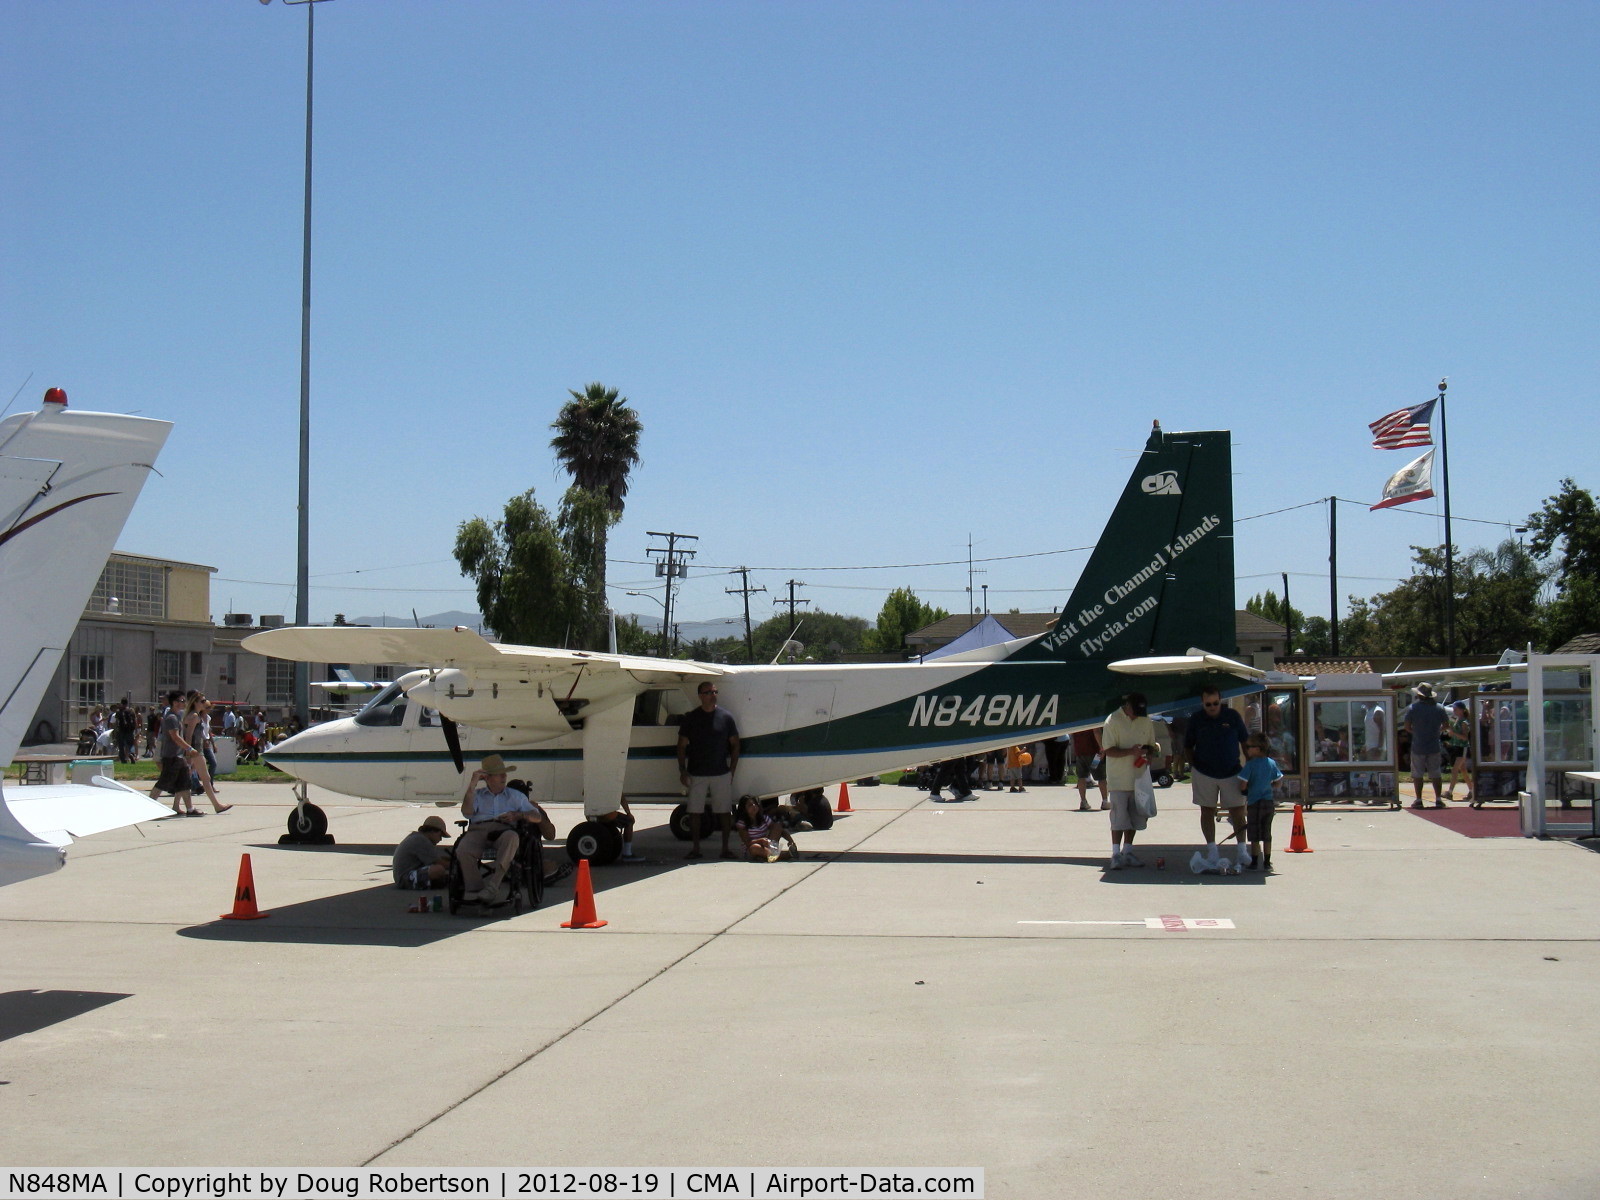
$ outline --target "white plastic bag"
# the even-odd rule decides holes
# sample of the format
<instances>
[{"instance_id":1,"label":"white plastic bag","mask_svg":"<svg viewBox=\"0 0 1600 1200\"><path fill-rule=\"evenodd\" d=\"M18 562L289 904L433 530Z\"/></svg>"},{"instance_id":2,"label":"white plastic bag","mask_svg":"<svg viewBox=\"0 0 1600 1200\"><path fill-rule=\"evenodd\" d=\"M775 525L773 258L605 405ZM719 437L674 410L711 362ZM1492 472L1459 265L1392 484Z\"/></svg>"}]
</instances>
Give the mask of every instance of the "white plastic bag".
<instances>
[{"instance_id":1,"label":"white plastic bag","mask_svg":"<svg viewBox=\"0 0 1600 1200\"><path fill-rule=\"evenodd\" d=\"M1145 768L1136 775L1134 783L1134 798L1137 809L1147 819L1157 816L1157 805L1154 787L1149 770Z\"/></svg>"},{"instance_id":2,"label":"white plastic bag","mask_svg":"<svg viewBox=\"0 0 1600 1200\"><path fill-rule=\"evenodd\" d=\"M1217 846L1213 845L1194 853L1190 861L1191 871L1196 874L1223 874L1226 865Z\"/></svg>"}]
</instances>

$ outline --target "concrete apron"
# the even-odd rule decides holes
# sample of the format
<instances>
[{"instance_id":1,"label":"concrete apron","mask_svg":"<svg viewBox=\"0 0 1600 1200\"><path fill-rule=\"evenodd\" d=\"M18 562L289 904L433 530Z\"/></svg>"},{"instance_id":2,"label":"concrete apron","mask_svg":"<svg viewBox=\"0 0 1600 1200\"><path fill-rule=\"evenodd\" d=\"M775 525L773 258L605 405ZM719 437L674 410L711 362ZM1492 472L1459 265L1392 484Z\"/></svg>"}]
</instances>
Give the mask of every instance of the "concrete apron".
<instances>
[{"instance_id":1,"label":"concrete apron","mask_svg":"<svg viewBox=\"0 0 1600 1200\"><path fill-rule=\"evenodd\" d=\"M387 887L390 850L429 810L313 797L329 809L336 847L277 847L290 797L271 785L224 785L233 813L114 832L78 843L64 872L0 890L0 1022L6 1161L41 1166L491 1166L985 1167L988 1195L1562 1197L1600 1193L1600 1174L1569 1125L1596 1100L1597 1054L1588 1036L1600 977L1600 858L1571 843L1466 839L1402 811L1320 808L1305 819L1313 855L1288 855L1289 814L1277 819L1273 877L1189 875L1198 826L1184 786L1158 793L1163 810L1137 845L1168 868L1106 873L1106 815L1076 812L1076 790L1044 787L937 806L909 788L852 789L854 812L825 833L801 833L802 863L719 862L685 863L661 808L642 807L639 846L652 862L594 871L602 931L566 932L572 884L552 889L542 910L498 921L405 912L415 896ZM241 851L250 851L264 921L227 923ZM1169 931L1142 923L1158 916L1231 919L1235 929ZM563 837L580 813L557 807Z\"/></svg>"}]
</instances>

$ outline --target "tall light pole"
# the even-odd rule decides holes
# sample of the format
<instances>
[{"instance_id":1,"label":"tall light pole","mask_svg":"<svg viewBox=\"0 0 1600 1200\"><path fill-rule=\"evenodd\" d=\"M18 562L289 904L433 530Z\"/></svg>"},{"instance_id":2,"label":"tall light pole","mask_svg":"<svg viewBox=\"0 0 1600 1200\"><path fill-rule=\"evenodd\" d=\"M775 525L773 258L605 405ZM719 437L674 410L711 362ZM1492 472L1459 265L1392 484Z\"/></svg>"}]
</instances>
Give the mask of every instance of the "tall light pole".
<instances>
[{"instance_id":1,"label":"tall light pole","mask_svg":"<svg viewBox=\"0 0 1600 1200\"><path fill-rule=\"evenodd\" d=\"M282 0L286 4L306 4L308 9L307 42L305 161L304 178L299 454L296 600L295 625L309 625L309 493L310 403L311 224L312 204L314 40L315 4L327 0ZM297 722L303 728L309 724L309 680L308 663L295 662L293 700ZM269 5L273 0L261 0L262 4Z\"/></svg>"}]
</instances>

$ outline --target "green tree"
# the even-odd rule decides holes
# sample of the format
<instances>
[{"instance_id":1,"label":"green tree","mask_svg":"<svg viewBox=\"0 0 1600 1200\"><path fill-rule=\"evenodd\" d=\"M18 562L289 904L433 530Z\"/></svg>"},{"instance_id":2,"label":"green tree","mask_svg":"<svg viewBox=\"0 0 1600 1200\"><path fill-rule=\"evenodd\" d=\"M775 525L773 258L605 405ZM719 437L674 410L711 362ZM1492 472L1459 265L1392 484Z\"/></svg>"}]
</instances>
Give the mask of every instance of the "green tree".
<instances>
[{"instance_id":1,"label":"green tree","mask_svg":"<svg viewBox=\"0 0 1600 1200\"><path fill-rule=\"evenodd\" d=\"M865 647L887 653L894 653L903 649L906 635L951 615L946 610L923 604L909 588L898 588L888 595L877 617L875 635L872 645Z\"/></svg>"},{"instance_id":2,"label":"green tree","mask_svg":"<svg viewBox=\"0 0 1600 1200\"><path fill-rule=\"evenodd\" d=\"M1538 557L1551 559L1551 573L1556 595L1544 610L1544 640L1547 649L1554 649L1580 634L1600 632L1600 508L1589 491L1577 487L1571 478L1564 478L1559 492L1545 501L1540 511L1531 515L1526 523L1531 535L1530 551Z\"/></svg>"},{"instance_id":3,"label":"green tree","mask_svg":"<svg viewBox=\"0 0 1600 1200\"><path fill-rule=\"evenodd\" d=\"M463 573L476 581L478 605L486 623L505 642L603 651L610 640L605 625L603 550L597 559L595 547L612 519L600 495L575 487L568 489L556 519L537 501L532 489L508 501L502 518L492 524L478 516L460 524L453 553Z\"/></svg>"},{"instance_id":4,"label":"green tree","mask_svg":"<svg viewBox=\"0 0 1600 1200\"><path fill-rule=\"evenodd\" d=\"M1522 646L1541 637L1542 617L1539 595L1546 575L1526 549L1510 538L1493 549L1475 549L1457 557L1455 569L1456 648L1459 653L1485 654ZM1442 655L1446 653L1444 548L1412 547L1416 571L1393 590L1366 598L1350 597L1350 614L1341 624L1342 647L1353 653L1392 655Z\"/></svg>"},{"instance_id":5,"label":"green tree","mask_svg":"<svg viewBox=\"0 0 1600 1200\"><path fill-rule=\"evenodd\" d=\"M638 449L643 427L636 412L618 392L595 381L582 392L569 390L570 399L562 408L551 428L556 435L549 444L575 484L563 501L562 519L576 583L584 595L577 644L591 649L603 648L607 641L606 627L605 569L608 531L622 516L631 468L641 460Z\"/></svg>"},{"instance_id":6,"label":"green tree","mask_svg":"<svg viewBox=\"0 0 1600 1200\"><path fill-rule=\"evenodd\" d=\"M1245 604L1246 611L1283 625L1289 633L1291 650L1309 649L1303 636L1307 619L1303 613L1278 596L1271 588L1264 593L1251 597Z\"/></svg>"},{"instance_id":7,"label":"green tree","mask_svg":"<svg viewBox=\"0 0 1600 1200\"><path fill-rule=\"evenodd\" d=\"M617 646L619 654L641 656L655 656L660 648L660 636L656 630L645 628L637 617L619 617L617 621Z\"/></svg>"},{"instance_id":8,"label":"green tree","mask_svg":"<svg viewBox=\"0 0 1600 1200\"><path fill-rule=\"evenodd\" d=\"M1295 650L1309 656L1324 656L1331 653L1331 624L1329 620L1320 616L1310 616L1304 618L1303 622L1295 627Z\"/></svg>"},{"instance_id":9,"label":"green tree","mask_svg":"<svg viewBox=\"0 0 1600 1200\"><path fill-rule=\"evenodd\" d=\"M867 621L859 617L820 611L803 615L794 639L804 647L803 656L806 660L818 662L836 662L844 655L869 648L864 644L870 631ZM786 612L775 615L754 628L752 637L756 662L770 662L788 638L790 618Z\"/></svg>"}]
</instances>

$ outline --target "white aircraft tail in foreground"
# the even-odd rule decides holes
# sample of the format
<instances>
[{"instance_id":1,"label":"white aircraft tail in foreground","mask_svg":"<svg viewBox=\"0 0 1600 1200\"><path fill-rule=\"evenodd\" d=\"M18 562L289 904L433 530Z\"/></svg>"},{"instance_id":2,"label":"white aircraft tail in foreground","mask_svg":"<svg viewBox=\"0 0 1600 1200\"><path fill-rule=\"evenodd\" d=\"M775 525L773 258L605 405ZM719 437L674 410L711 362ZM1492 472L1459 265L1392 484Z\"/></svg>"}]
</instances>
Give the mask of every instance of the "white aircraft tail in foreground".
<instances>
[{"instance_id":1,"label":"white aircraft tail in foreground","mask_svg":"<svg viewBox=\"0 0 1600 1200\"><path fill-rule=\"evenodd\" d=\"M1182 655L1193 647L1224 654L1235 646L1230 436L1227 432L1167 433L1154 429L1095 549L1053 628L1044 634L922 663L854 665L729 665L495 644L466 629L286 628L254 634L242 643L251 650L289 660L430 664L398 679L354 717L318 725L274 747L267 759L293 776L345 794L386 800L448 804L460 799L464 757L500 753L541 800L581 801L591 817L616 809L618 799L681 799L676 760L677 718L694 706L698 681L717 678L721 702L739 722L741 754L734 783L740 793L768 797L1045 738L1100 724L1131 684L1109 668L1113 661L1149 655ZM1208 682L1235 694L1260 688L1234 679L1219 660L1191 676L1152 679L1143 686L1154 713L1188 706Z\"/></svg>"},{"instance_id":2,"label":"white aircraft tail in foreground","mask_svg":"<svg viewBox=\"0 0 1600 1200\"><path fill-rule=\"evenodd\" d=\"M114 414L68 411L64 392L51 388L40 412L17 414L0 422L0 655L0 763L12 761L155 458L172 428L168 422ZM172 814L169 809L108 778L91 785L39 785L17 790L11 800L0 789L0 885L58 870L73 838Z\"/></svg>"}]
</instances>

